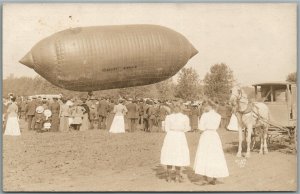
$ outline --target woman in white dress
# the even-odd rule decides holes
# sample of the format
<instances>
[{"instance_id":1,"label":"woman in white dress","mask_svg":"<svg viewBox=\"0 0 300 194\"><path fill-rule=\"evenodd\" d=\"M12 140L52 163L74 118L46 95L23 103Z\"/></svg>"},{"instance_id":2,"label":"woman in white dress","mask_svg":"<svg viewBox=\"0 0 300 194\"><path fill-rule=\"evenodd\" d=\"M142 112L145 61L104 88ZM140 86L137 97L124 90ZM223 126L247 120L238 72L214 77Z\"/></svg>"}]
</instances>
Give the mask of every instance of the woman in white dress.
<instances>
[{"instance_id":1,"label":"woman in white dress","mask_svg":"<svg viewBox=\"0 0 300 194\"><path fill-rule=\"evenodd\" d=\"M169 182L171 181L171 175L172 167L175 166L175 182L182 182L182 177L180 174L180 168L184 166L190 166L190 158L188 144L185 136L185 132L190 131L190 124L188 116L181 113L180 103L175 102L172 107L172 113L166 116L165 121L165 130L167 133L165 137L163 145L161 151L161 164L167 165L167 172L166 181Z\"/></svg>"},{"instance_id":2,"label":"woman in white dress","mask_svg":"<svg viewBox=\"0 0 300 194\"><path fill-rule=\"evenodd\" d=\"M202 115L200 119L198 128L203 132L200 137L195 160L194 165L194 169L196 174L203 175L205 180L204 184L208 183L212 184L216 184L216 178L226 177L230 175L229 174L220 138L216 130L218 129L221 121L221 116L214 110L215 106L214 102L208 101L208 104L206 106L206 111ZM213 180L209 181L207 177L209 177Z\"/></svg>"},{"instance_id":3,"label":"woman in white dress","mask_svg":"<svg viewBox=\"0 0 300 194\"><path fill-rule=\"evenodd\" d=\"M113 113L115 113L115 115L112 122L109 132L112 133L125 133L125 125L124 116L127 112L127 107L122 104L123 102L123 100L119 100L119 102L118 104L114 106Z\"/></svg>"},{"instance_id":4,"label":"woman in white dress","mask_svg":"<svg viewBox=\"0 0 300 194\"><path fill-rule=\"evenodd\" d=\"M16 103L15 102L16 98L14 97L11 98L12 103L8 106L7 113L7 121L4 135L17 136L21 135L20 130L19 124L18 121L18 107Z\"/></svg>"}]
</instances>

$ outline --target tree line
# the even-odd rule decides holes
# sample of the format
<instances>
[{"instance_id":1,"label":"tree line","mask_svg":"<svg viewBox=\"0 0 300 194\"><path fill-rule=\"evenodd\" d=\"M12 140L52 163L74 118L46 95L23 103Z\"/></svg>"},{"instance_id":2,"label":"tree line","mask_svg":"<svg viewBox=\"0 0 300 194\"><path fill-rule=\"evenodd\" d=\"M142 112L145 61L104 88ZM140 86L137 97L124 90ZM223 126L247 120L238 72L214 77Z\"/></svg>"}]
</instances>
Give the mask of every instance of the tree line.
<instances>
[{"instance_id":1,"label":"tree line","mask_svg":"<svg viewBox=\"0 0 300 194\"><path fill-rule=\"evenodd\" d=\"M176 82L171 78L161 82L144 86L140 86L118 89L114 89L99 91L94 91L94 95L101 97L101 96L114 97L122 96L123 97L146 98L154 98L163 100L172 99L176 99L178 98L191 101L203 99L203 97L207 97L217 99L221 101L227 100L231 88L234 80L232 70L225 64L222 63L213 65L202 81L194 68L184 68L179 72L177 81ZM86 96L86 92L81 92L71 91L55 86L40 76L37 76L33 78L29 77L21 77L17 78L12 75L3 80L3 96L8 96L9 93L13 93L17 96L27 96L39 94L62 94L63 96L70 97L77 96L79 97Z\"/></svg>"}]
</instances>

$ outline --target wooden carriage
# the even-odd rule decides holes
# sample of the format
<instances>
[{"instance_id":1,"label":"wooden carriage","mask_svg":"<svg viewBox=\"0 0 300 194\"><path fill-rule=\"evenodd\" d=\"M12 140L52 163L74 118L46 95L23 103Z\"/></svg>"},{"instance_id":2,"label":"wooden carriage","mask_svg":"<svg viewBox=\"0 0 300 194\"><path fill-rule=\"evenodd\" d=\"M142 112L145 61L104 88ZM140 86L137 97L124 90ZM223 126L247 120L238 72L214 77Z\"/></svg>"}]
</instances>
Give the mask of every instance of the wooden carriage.
<instances>
[{"instance_id":1,"label":"wooden carriage","mask_svg":"<svg viewBox=\"0 0 300 194\"><path fill-rule=\"evenodd\" d=\"M274 137L279 136L283 134L287 134L291 141L293 138L296 141L297 108L297 88L296 83L286 82L271 82L267 83L262 83L254 84L255 94L256 101L260 101L265 103L268 107L270 112L270 136Z\"/></svg>"}]
</instances>

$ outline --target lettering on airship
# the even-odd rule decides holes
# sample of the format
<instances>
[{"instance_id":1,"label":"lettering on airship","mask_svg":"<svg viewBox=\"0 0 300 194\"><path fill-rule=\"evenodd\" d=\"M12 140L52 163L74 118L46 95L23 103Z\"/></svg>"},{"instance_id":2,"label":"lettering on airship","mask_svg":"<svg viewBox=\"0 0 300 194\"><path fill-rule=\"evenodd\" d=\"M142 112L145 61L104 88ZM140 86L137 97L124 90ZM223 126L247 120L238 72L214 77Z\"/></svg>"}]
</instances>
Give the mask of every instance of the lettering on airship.
<instances>
[{"instance_id":1,"label":"lettering on airship","mask_svg":"<svg viewBox=\"0 0 300 194\"><path fill-rule=\"evenodd\" d=\"M135 65L131 66L129 66L119 67L107 68L103 68L102 71L105 72L112 72L122 70L131 70L137 68L137 66Z\"/></svg>"}]
</instances>

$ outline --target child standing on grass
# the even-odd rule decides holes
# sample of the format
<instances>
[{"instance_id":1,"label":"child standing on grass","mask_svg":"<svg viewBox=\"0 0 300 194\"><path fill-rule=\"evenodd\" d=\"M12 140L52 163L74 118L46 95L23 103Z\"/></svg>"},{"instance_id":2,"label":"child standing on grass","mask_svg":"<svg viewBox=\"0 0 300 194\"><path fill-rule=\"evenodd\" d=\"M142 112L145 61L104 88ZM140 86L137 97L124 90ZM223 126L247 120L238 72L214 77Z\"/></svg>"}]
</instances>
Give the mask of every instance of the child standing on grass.
<instances>
[{"instance_id":1,"label":"child standing on grass","mask_svg":"<svg viewBox=\"0 0 300 194\"><path fill-rule=\"evenodd\" d=\"M226 160L225 159L221 141L217 131L219 127L221 120L221 116L215 111L216 105L212 101L208 101L207 106L206 104L205 110L200 119L198 128L203 132L200 137L195 160L194 167L195 173L198 174L203 175L205 180L204 184L209 183L215 185L217 178L225 177L229 176ZM209 181L207 177L209 177L213 180Z\"/></svg>"},{"instance_id":2,"label":"child standing on grass","mask_svg":"<svg viewBox=\"0 0 300 194\"><path fill-rule=\"evenodd\" d=\"M182 182L183 179L180 173L181 167L190 165L190 158L188 144L184 133L190 130L190 124L188 116L181 113L180 103L174 102L172 108L172 113L166 117L165 122L165 130L167 133L165 137L163 145L161 151L161 164L167 165L167 179L166 177L167 182L171 182L171 175L172 167L175 166L175 182Z\"/></svg>"}]
</instances>

